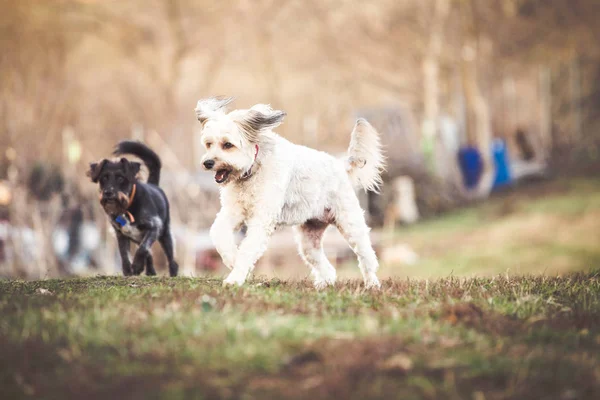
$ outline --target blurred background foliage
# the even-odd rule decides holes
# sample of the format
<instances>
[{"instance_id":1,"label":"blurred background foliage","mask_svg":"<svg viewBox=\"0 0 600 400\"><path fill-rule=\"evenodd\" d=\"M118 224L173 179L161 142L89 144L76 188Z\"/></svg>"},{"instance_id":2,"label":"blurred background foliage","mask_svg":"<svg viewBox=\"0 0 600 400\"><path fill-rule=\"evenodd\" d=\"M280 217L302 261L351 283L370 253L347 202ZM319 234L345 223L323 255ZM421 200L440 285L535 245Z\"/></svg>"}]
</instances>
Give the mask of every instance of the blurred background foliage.
<instances>
[{"instance_id":1,"label":"blurred background foliage","mask_svg":"<svg viewBox=\"0 0 600 400\"><path fill-rule=\"evenodd\" d=\"M235 95L241 107L263 101L290 112L281 133L298 141L334 148L346 145L353 114L360 108L399 104L406 107L417 124L444 112L460 118L456 99L481 96L489 109L489 119L495 135L508 135L517 126L529 124L540 130L540 74L550 74L552 99L550 119L561 142L594 134L597 117L600 84L598 74L600 5L594 0L402 0L381 0L360 4L352 1L272 0L211 2L200 0L95 1L91 0L2 0L0 51L2 145L14 147L20 159L30 161L42 155L51 161L62 162L61 133L65 126L73 127L87 156L102 157L118 139L131 136L132 126L158 131L186 167L193 167L195 121L191 110L199 97L217 94ZM466 132L476 140L478 130L469 113L482 105L467 105ZM311 132L309 119L315 119L316 132Z\"/></svg>"}]
</instances>

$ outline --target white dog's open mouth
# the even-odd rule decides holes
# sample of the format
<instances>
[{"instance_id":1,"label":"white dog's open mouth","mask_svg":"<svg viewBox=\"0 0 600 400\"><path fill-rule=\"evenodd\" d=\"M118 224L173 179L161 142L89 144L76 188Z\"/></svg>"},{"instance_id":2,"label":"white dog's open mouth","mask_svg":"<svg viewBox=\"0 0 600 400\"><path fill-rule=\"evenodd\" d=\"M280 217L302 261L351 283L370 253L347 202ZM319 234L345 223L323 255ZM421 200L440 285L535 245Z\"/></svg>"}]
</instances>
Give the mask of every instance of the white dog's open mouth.
<instances>
[{"instance_id":1,"label":"white dog's open mouth","mask_svg":"<svg viewBox=\"0 0 600 400\"><path fill-rule=\"evenodd\" d=\"M215 180L217 183L221 183L225 182L228 178L231 172L231 170L227 169L218 169L215 175Z\"/></svg>"}]
</instances>

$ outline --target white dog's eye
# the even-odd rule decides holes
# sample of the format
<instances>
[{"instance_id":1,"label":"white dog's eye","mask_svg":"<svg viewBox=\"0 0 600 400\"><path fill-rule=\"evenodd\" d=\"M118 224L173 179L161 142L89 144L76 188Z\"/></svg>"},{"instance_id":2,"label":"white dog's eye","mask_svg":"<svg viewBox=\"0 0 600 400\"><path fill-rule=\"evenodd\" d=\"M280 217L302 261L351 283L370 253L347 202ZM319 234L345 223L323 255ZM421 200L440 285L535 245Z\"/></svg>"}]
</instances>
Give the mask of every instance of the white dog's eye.
<instances>
[{"instance_id":1,"label":"white dog's eye","mask_svg":"<svg viewBox=\"0 0 600 400\"><path fill-rule=\"evenodd\" d=\"M205 147L208 149L211 147L212 143L208 142L206 144L205 142Z\"/></svg>"},{"instance_id":2,"label":"white dog's eye","mask_svg":"<svg viewBox=\"0 0 600 400\"><path fill-rule=\"evenodd\" d=\"M229 142L225 142L227 143L224 143L222 147L224 148L222 149L230 149L234 147L235 146L231 143Z\"/></svg>"}]
</instances>

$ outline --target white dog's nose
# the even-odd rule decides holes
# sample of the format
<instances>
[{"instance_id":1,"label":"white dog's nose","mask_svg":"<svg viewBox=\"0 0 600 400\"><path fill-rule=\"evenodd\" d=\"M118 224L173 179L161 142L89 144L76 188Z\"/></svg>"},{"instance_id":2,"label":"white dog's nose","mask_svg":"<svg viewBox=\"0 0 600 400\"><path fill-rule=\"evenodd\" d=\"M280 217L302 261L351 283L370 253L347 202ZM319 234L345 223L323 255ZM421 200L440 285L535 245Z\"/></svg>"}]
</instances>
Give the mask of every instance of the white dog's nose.
<instances>
[{"instance_id":1,"label":"white dog's nose","mask_svg":"<svg viewBox=\"0 0 600 400\"><path fill-rule=\"evenodd\" d=\"M213 160L205 160L203 164L205 168L209 170L213 168L215 164L215 161Z\"/></svg>"}]
</instances>

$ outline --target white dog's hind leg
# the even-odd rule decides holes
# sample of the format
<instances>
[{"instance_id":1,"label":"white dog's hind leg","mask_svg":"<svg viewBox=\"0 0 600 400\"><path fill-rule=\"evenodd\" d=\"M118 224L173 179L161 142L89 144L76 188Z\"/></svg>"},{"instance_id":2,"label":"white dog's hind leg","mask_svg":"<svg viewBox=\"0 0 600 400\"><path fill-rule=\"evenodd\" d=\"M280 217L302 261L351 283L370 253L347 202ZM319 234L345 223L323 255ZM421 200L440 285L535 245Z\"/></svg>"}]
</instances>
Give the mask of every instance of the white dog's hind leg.
<instances>
[{"instance_id":1,"label":"white dog's hind leg","mask_svg":"<svg viewBox=\"0 0 600 400\"><path fill-rule=\"evenodd\" d=\"M248 227L246 236L242 241L238 249L233 270L224 281L224 285L236 285L241 286L246 280L248 275L253 269L255 264L266 251L269 239L276 226L272 223L264 224L259 222L249 221L247 225Z\"/></svg>"},{"instance_id":2,"label":"white dog's hind leg","mask_svg":"<svg viewBox=\"0 0 600 400\"><path fill-rule=\"evenodd\" d=\"M376 274L376 272L379 266L377 258L372 246L369 234L370 229L366 224L363 211L360 206L355 196L352 200L347 198L342 210L339 210L336 216L336 226L356 255L358 259L360 268L366 288L378 288L381 286Z\"/></svg>"},{"instance_id":3,"label":"white dog's hind leg","mask_svg":"<svg viewBox=\"0 0 600 400\"><path fill-rule=\"evenodd\" d=\"M304 261L310 268L314 283L314 286L318 289L334 284L336 279L336 270L327 259L323 250L323 236L328 224L323 223L315 223L308 222L300 226L294 226L295 237L298 244L299 253Z\"/></svg>"},{"instance_id":4,"label":"white dog's hind leg","mask_svg":"<svg viewBox=\"0 0 600 400\"><path fill-rule=\"evenodd\" d=\"M235 231L241 223L241 218L236 218L232 215L221 210L218 214L210 229L210 235L211 239L222 259L224 264L230 269L234 268L235 263L237 248L235 241Z\"/></svg>"}]
</instances>

